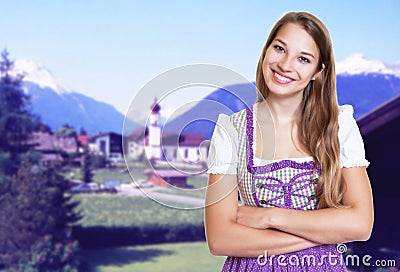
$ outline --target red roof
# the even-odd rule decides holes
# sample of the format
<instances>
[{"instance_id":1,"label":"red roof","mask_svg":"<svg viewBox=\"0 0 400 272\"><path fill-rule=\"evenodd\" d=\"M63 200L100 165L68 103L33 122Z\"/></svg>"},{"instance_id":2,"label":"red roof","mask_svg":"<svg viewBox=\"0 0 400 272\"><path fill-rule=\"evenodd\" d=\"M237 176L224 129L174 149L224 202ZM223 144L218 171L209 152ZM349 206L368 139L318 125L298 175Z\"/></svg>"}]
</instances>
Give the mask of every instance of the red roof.
<instances>
[{"instance_id":1,"label":"red roof","mask_svg":"<svg viewBox=\"0 0 400 272\"><path fill-rule=\"evenodd\" d=\"M77 136L77 140L82 146L86 146L88 142L88 136L86 135L79 135Z\"/></svg>"},{"instance_id":2,"label":"red roof","mask_svg":"<svg viewBox=\"0 0 400 272\"><path fill-rule=\"evenodd\" d=\"M199 146L205 139L203 134L201 133L184 133L186 134L182 134L183 138L181 142L180 141L180 145L185 146Z\"/></svg>"}]
</instances>

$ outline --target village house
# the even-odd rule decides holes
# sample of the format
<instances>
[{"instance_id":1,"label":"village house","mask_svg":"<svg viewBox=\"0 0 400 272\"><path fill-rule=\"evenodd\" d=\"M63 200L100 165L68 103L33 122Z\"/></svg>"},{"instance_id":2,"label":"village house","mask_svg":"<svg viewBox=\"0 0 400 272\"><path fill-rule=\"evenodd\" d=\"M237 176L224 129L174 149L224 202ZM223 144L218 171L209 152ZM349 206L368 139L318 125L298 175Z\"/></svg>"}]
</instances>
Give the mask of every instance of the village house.
<instances>
[{"instance_id":1,"label":"village house","mask_svg":"<svg viewBox=\"0 0 400 272\"><path fill-rule=\"evenodd\" d=\"M106 133L101 133L90 138L90 142L92 143L91 148L90 148L92 152L105 156L106 159L112 162L119 162L124 161L123 153L122 140L122 135L112 132Z\"/></svg>"},{"instance_id":2,"label":"village house","mask_svg":"<svg viewBox=\"0 0 400 272\"><path fill-rule=\"evenodd\" d=\"M79 149L78 149L80 153L83 153L83 147L87 146L89 143L89 136L85 134L81 134L77 136L77 140L79 147Z\"/></svg>"},{"instance_id":3,"label":"village house","mask_svg":"<svg viewBox=\"0 0 400 272\"><path fill-rule=\"evenodd\" d=\"M140 160L145 154L145 142L148 142L147 138L148 132L148 128L146 127L140 127L136 129L127 137L127 150L128 154L127 154L130 159L136 160Z\"/></svg>"},{"instance_id":4,"label":"village house","mask_svg":"<svg viewBox=\"0 0 400 272\"><path fill-rule=\"evenodd\" d=\"M65 137L67 138L60 137L48 132L34 132L29 143L33 145L35 150L40 152L42 156L41 159L41 164L44 166L61 163L68 155L78 152L78 146L75 137Z\"/></svg>"},{"instance_id":5,"label":"village house","mask_svg":"<svg viewBox=\"0 0 400 272\"><path fill-rule=\"evenodd\" d=\"M193 163L200 163L204 162L207 157L208 147L202 143L206 142L202 133L185 133L183 134L171 133L163 135L161 142L162 144L161 151L162 149L162 158L166 160L171 161Z\"/></svg>"}]
</instances>

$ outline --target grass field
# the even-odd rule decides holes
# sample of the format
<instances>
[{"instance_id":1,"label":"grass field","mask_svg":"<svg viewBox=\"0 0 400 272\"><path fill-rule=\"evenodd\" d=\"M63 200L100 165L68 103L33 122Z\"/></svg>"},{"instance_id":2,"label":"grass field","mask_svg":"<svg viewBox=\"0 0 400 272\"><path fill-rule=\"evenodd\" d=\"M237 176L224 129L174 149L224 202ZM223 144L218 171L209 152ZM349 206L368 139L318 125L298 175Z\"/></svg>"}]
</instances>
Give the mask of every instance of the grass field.
<instances>
[{"instance_id":1,"label":"grass field","mask_svg":"<svg viewBox=\"0 0 400 272\"><path fill-rule=\"evenodd\" d=\"M205 242L194 242L188 243L158 244L154 245L123 247L88 249L83 249L83 258L88 264L91 271L188 271L192 272L201 271L216 271L220 270L224 258L212 256L209 252ZM159 204L147 198L118 195L81 195L74 195L73 199L81 202L77 209L81 211L83 218L80 224L85 227L98 226L134 226L145 227L149 225L168 226L167 229L190 223L203 226L203 209L189 210L183 210L167 207Z\"/></svg>"},{"instance_id":2,"label":"grass field","mask_svg":"<svg viewBox=\"0 0 400 272\"><path fill-rule=\"evenodd\" d=\"M203 209L188 210L176 209L162 205L148 198L121 195L93 194L73 195L73 199L81 202L77 209L84 217L79 224L85 227L90 226L142 226L156 223L160 225L175 225L184 223L203 224Z\"/></svg>"},{"instance_id":3,"label":"grass field","mask_svg":"<svg viewBox=\"0 0 400 272\"><path fill-rule=\"evenodd\" d=\"M90 271L153 271L188 271L192 272L203 271L220 271L225 258L212 256L209 251L205 242L190 242L188 243L176 243L121 247L113 247L90 249L83 249L82 255L84 261L88 264ZM164 206L148 198L121 195L99 194L75 194L72 199L81 202L77 208L84 218L78 223L84 227L104 226L109 227L128 227L132 226L145 227L149 225L167 226L172 228L189 223L202 226L204 219L203 209L183 210ZM97 173L99 178L115 177L112 173ZM196 184L205 184L201 179L190 181Z\"/></svg>"},{"instance_id":4,"label":"grass field","mask_svg":"<svg viewBox=\"0 0 400 272\"><path fill-rule=\"evenodd\" d=\"M154 272L184 271L197 272L220 271L225 258L212 256L209 252L205 242L196 242L194 243L187 243L165 244L143 246L115 248L89 249L83 251L83 258L89 264L90 271L119 272L129 272L136 271L145 272L149 271Z\"/></svg>"}]
</instances>

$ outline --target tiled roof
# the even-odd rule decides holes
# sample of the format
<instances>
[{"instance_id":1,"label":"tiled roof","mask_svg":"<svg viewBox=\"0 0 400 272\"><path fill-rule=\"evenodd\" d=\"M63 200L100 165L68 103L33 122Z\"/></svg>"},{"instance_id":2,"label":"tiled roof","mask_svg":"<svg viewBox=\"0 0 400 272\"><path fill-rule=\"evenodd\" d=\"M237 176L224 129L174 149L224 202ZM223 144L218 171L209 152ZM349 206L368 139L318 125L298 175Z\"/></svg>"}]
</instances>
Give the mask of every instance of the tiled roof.
<instances>
[{"instance_id":1,"label":"tiled roof","mask_svg":"<svg viewBox=\"0 0 400 272\"><path fill-rule=\"evenodd\" d=\"M68 153L72 153L77 151L77 143L75 139L76 138L71 137L65 138L59 138L52 134L45 132L34 132L30 141L31 144L35 145L35 149L41 151L45 151L60 150L64 151Z\"/></svg>"}]
</instances>

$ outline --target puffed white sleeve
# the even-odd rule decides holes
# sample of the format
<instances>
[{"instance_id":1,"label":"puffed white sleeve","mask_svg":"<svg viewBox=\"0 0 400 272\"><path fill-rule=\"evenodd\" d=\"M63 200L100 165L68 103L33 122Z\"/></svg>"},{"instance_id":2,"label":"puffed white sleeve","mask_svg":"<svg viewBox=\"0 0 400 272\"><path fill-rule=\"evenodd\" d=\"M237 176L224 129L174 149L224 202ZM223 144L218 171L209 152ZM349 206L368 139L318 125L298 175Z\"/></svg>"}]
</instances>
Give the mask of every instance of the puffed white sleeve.
<instances>
[{"instance_id":1,"label":"puffed white sleeve","mask_svg":"<svg viewBox=\"0 0 400 272\"><path fill-rule=\"evenodd\" d=\"M208 168L207 174L230 174L235 175L237 174L238 154L238 133L231 122L228 116L224 114L220 114L214 130L210 144L209 153L207 160Z\"/></svg>"},{"instance_id":2,"label":"puffed white sleeve","mask_svg":"<svg viewBox=\"0 0 400 272\"><path fill-rule=\"evenodd\" d=\"M339 130L338 134L340 146L340 163L342 168L348 168L362 166L369 167L369 161L365 157L365 153L364 144L356 121L353 116L354 111L352 105L344 105L339 107Z\"/></svg>"}]
</instances>

